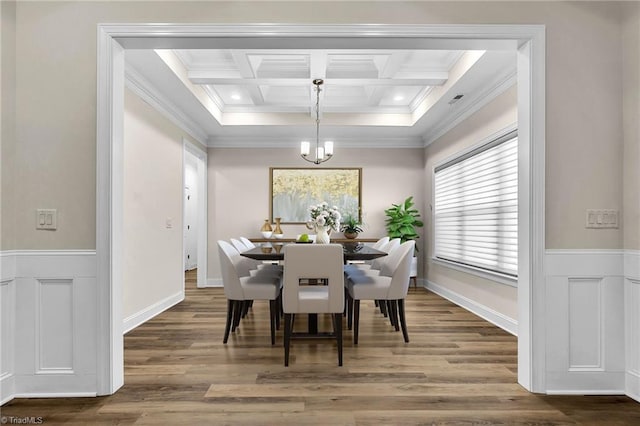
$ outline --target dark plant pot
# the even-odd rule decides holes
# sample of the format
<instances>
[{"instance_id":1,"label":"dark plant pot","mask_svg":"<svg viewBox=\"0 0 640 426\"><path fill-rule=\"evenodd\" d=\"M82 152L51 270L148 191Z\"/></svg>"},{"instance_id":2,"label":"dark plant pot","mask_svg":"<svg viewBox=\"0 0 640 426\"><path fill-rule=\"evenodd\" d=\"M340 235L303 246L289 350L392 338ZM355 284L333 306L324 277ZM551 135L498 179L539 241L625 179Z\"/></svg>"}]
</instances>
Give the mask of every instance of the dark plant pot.
<instances>
[{"instance_id":1,"label":"dark plant pot","mask_svg":"<svg viewBox=\"0 0 640 426\"><path fill-rule=\"evenodd\" d=\"M345 238L349 239L353 239L357 238L358 234L359 233L353 232L344 232L344 234Z\"/></svg>"}]
</instances>

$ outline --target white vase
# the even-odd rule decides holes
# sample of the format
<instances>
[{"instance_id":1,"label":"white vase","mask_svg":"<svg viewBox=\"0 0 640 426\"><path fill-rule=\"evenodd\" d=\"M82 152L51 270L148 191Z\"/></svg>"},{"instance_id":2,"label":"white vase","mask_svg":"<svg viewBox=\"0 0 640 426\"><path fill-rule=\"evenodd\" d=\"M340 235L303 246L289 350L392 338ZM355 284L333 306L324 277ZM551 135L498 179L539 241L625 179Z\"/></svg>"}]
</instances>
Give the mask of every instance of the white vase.
<instances>
[{"instance_id":1,"label":"white vase","mask_svg":"<svg viewBox=\"0 0 640 426\"><path fill-rule=\"evenodd\" d=\"M319 244L328 244L330 243L330 239L328 231L328 227L318 227L316 231L316 243Z\"/></svg>"}]
</instances>

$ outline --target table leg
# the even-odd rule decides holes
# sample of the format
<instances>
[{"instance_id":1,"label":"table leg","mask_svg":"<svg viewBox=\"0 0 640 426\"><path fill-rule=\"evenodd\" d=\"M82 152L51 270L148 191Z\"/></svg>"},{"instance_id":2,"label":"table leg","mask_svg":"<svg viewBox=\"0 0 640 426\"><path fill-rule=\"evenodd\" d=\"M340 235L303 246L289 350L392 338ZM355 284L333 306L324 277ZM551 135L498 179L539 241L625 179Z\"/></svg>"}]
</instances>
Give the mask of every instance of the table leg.
<instances>
[{"instance_id":1,"label":"table leg","mask_svg":"<svg viewBox=\"0 0 640 426\"><path fill-rule=\"evenodd\" d=\"M316 314L309 314L308 317L308 330L309 334L318 334L318 315Z\"/></svg>"}]
</instances>

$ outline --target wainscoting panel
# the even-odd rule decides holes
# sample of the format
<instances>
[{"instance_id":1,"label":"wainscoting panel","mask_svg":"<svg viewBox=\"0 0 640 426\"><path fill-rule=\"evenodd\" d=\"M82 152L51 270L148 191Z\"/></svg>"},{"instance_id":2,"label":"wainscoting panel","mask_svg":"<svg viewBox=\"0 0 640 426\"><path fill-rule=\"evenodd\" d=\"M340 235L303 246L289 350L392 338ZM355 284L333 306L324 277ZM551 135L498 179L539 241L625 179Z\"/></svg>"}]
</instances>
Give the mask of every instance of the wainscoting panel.
<instances>
[{"instance_id":1,"label":"wainscoting panel","mask_svg":"<svg viewBox=\"0 0 640 426\"><path fill-rule=\"evenodd\" d=\"M548 393L577 394L624 394L624 381L625 359L624 354L625 340L623 251L594 251L588 250L562 251L548 250L546 257L547 272L546 285L546 325L547 371L546 384Z\"/></svg>"},{"instance_id":2,"label":"wainscoting panel","mask_svg":"<svg viewBox=\"0 0 640 426\"><path fill-rule=\"evenodd\" d=\"M569 341L569 371L603 371L603 356L602 321L603 317L602 294L602 279L598 278L585 279L575 278L568 278Z\"/></svg>"},{"instance_id":3,"label":"wainscoting panel","mask_svg":"<svg viewBox=\"0 0 640 426\"><path fill-rule=\"evenodd\" d=\"M0 376L0 404L6 402L14 392L14 338L15 316L15 283L14 279L3 276L0 282Z\"/></svg>"},{"instance_id":4,"label":"wainscoting panel","mask_svg":"<svg viewBox=\"0 0 640 426\"><path fill-rule=\"evenodd\" d=\"M5 345L4 332L5 311L4 300L6 290L2 287L3 348L9 346L11 353L2 356L13 357L13 387L5 393L4 379L2 391L2 403L16 397L83 396L96 396L96 342L97 318L96 281L96 260L95 251L26 251L2 252L2 258L13 257L15 264L15 279L6 285L15 289L7 294L14 299L9 304L13 309L13 325L9 328L13 334L10 338L11 345Z\"/></svg>"},{"instance_id":5,"label":"wainscoting panel","mask_svg":"<svg viewBox=\"0 0 640 426\"><path fill-rule=\"evenodd\" d=\"M640 251L626 251L625 256L625 316L626 332L625 336L626 348L626 365L625 386L626 394L640 402Z\"/></svg>"},{"instance_id":6,"label":"wainscoting panel","mask_svg":"<svg viewBox=\"0 0 640 426\"><path fill-rule=\"evenodd\" d=\"M37 365L36 374L73 374L73 344L74 328L73 307L74 303L73 290L73 279L40 279L36 281L37 301L37 308L35 312L37 318L36 327L37 345L36 349Z\"/></svg>"}]
</instances>

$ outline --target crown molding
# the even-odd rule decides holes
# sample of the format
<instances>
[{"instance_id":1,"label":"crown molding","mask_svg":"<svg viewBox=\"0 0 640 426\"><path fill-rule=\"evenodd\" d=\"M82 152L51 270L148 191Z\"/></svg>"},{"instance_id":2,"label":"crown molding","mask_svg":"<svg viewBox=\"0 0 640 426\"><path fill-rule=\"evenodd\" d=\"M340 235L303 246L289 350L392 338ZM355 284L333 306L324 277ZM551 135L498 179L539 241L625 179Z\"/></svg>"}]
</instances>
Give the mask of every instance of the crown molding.
<instances>
[{"instance_id":1,"label":"crown molding","mask_svg":"<svg viewBox=\"0 0 640 426\"><path fill-rule=\"evenodd\" d=\"M472 99L455 113L450 115L447 120L434 127L423 136L423 147L427 147L452 129L466 119L486 105L498 96L516 84L517 80L517 72L515 68L498 79L493 84L488 86L486 90L482 92Z\"/></svg>"},{"instance_id":2,"label":"crown molding","mask_svg":"<svg viewBox=\"0 0 640 426\"><path fill-rule=\"evenodd\" d=\"M204 145L206 145L207 139L207 133L194 121L190 118L179 108L159 91L158 89L130 65L125 64L125 86L172 122L186 132L192 137Z\"/></svg>"},{"instance_id":3,"label":"crown molding","mask_svg":"<svg viewBox=\"0 0 640 426\"><path fill-rule=\"evenodd\" d=\"M257 136L253 137L224 137L208 138L207 147L212 148L298 148L301 140L292 140L285 137L274 137ZM423 148L423 143L421 138L417 137L407 137L403 138L369 138L365 139L357 138L339 138L335 139L335 147L350 148Z\"/></svg>"}]
</instances>

